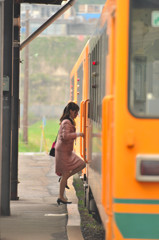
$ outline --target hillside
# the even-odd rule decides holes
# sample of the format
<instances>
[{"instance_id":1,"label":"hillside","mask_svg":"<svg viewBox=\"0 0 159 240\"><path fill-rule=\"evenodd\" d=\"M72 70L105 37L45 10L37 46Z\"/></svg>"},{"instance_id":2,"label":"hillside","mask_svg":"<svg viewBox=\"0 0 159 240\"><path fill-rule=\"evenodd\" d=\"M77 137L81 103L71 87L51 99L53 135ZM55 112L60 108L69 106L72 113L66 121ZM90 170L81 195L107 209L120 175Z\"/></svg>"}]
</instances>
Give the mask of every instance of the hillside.
<instances>
[{"instance_id":1,"label":"hillside","mask_svg":"<svg viewBox=\"0 0 159 240\"><path fill-rule=\"evenodd\" d=\"M76 37L38 37L30 43L29 48L29 105L38 104L49 105L64 104L68 100L69 94L69 74L78 57L84 46L88 38L84 38L82 41ZM23 92L24 70L24 61L21 67L21 91L20 89L21 102L23 102ZM21 60L24 60L24 51L22 51L21 56Z\"/></svg>"}]
</instances>

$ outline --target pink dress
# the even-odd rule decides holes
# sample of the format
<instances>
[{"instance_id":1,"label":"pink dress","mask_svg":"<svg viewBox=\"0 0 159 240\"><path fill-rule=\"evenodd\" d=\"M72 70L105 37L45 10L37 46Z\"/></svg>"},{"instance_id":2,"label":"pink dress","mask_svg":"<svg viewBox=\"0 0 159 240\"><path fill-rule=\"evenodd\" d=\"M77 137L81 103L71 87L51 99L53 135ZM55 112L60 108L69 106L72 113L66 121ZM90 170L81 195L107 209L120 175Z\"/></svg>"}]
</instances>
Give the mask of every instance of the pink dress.
<instances>
[{"instance_id":1,"label":"pink dress","mask_svg":"<svg viewBox=\"0 0 159 240\"><path fill-rule=\"evenodd\" d=\"M55 171L58 176L64 175L63 174L75 169L80 166L83 165L83 160L73 152L73 148L74 140L75 140L77 136L75 127L74 126L69 119L64 119L66 120L63 120L60 126L58 137L55 147Z\"/></svg>"}]
</instances>

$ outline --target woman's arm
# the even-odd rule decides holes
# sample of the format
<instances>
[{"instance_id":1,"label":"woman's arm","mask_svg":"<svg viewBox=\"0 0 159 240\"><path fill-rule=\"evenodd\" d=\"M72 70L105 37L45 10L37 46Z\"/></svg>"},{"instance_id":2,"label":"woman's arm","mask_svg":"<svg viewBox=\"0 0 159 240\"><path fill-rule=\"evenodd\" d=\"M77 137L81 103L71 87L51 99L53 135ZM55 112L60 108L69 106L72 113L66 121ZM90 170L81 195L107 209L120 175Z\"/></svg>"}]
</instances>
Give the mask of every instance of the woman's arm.
<instances>
[{"instance_id":1,"label":"woman's arm","mask_svg":"<svg viewBox=\"0 0 159 240\"><path fill-rule=\"evenodd\" d=\"M62 124L62 138L65 140L74 139L72 140L76 139L77 135L76 132L71 132L72 126L73 125L69 122L65 122L63 123Z\"/></svg>"}]
</instances>

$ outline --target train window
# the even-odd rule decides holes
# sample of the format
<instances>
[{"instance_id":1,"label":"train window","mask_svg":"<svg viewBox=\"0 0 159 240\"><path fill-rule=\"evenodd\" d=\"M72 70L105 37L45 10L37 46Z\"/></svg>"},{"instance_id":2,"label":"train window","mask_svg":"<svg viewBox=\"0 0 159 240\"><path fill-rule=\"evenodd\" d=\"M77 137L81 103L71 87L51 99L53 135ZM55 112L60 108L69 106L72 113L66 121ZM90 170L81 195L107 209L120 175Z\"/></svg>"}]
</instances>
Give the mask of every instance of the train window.
<instances>
[{"instance_id":1,"label":"train window","mask_svg":"<svg viewBox=\"0 0 159 240\"><path fill-rule=\"evenodd\" d=\"M98 116L97 112L98 106L98 97L97 99L98 93L99 76L98 72L99 62L97 62L98 52L98 48L96 44L91 54L91 60L90 64L91 66L90 71L91 69L90 78L91 78L90 81L91 86L90 87L91 92L90 93L91 109L91 119L95 121L96 122L98 122ZM94 65L91 63L95 62L98 63Z\"/></svg>"},{"instance_id":2,"label":"train window","mask_svg":"<svg viewBox=\"0 0 159 240\"><path fill-rule=\"evenodd\" d=\"M105 89L106 65L107 45L108 38L106 36L106 28L104 28L104 30L102 34L92 49L90 56L90 115L91 119L95 121L97 123L101 124L102 116L101 117L102 105L102 101L105 95Z\"/></svg>"},{"instance_id":3,"label":"train window","mask_svg":"<svg viewBox=\"0 0 159 240\"><path fill-rule=\"evenodd\" d=\"M159 118L159 54L159 0L130 0L130 38L129 71L129 108L133 115L138 117Z\"/></svg>"},{"instance_id":4,"label":"train window","mask_svg":"<svg viewBox=\"0 0 159 240\"><path fill-rule=\"evenodd\" d=\"M73 101L74 99L74 76L73 76L70 82L70 100Z\"/></svg>"},{"instance_id":5,"label":"train window","mask_svg":"<svg viewBox=\"0 0 159 240\"><path fill-rule=\"evenodd\" d=\"M82 91L83 77L83 63L82 63L79 68L77 74L78 79L77 86L77 104L80 105L80 103L82 100Z\"/></svg>"}]
</instances>

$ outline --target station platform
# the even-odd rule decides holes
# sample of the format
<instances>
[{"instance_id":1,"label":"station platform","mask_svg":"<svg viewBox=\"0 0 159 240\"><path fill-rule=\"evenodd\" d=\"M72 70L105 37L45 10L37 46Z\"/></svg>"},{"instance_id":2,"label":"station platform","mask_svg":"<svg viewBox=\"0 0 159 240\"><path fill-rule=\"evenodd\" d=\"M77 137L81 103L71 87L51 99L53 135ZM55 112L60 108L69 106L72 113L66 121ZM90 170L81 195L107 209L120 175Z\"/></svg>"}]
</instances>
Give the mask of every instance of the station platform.
<instances>
[{"instance_id":1,"label":"station platform","mask_svg":"<svg viewBox=\"0 0 159 240\"><path fill-rule=\"evenodd\" d=\"M0 240L76 240L83 240L80 228L80 217L78 209L76 193L72 184L73 178L71 177L68 182L70 189L65 191L67 197L73 204L65 205L57 205L57 201L59 189L58 177L55 173L55 162L53 158L44 153L31 153L27 154L19 154L19 177L18 194L19 200L13 201L10 202L11 216L0 217Z\"/></svg>"}]
</instances>

